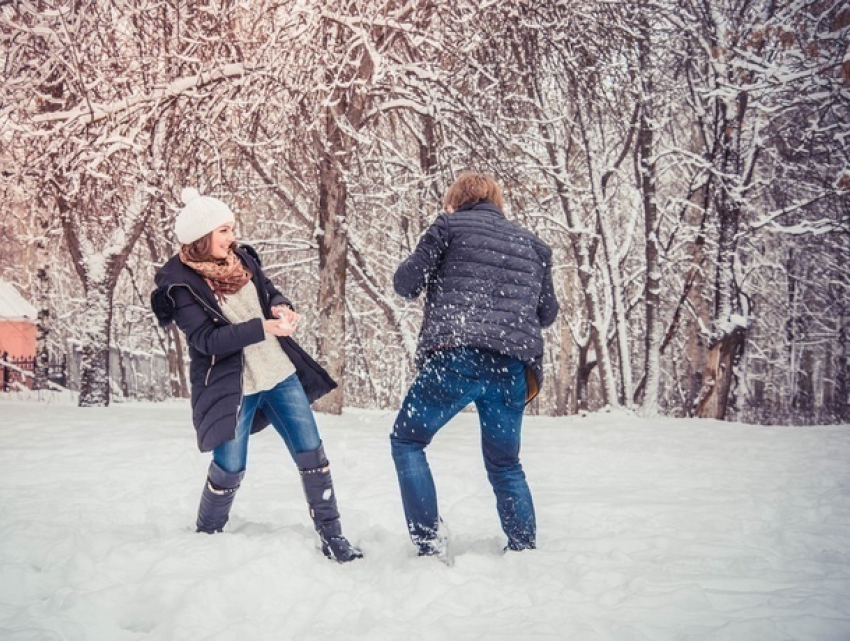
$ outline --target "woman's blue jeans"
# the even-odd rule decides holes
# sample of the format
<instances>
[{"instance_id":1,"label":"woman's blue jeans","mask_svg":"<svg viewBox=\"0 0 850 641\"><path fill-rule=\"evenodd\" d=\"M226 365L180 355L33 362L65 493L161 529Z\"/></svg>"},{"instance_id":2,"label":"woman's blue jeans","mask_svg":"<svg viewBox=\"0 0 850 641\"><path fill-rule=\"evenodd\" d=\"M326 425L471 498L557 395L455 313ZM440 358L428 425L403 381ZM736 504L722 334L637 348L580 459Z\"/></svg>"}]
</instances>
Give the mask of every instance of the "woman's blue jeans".
<instances>
[{"instance_id":1,"label":"woman's blue jeans","mask_svg":"<svg viewBox=\"0 0 850 641\"><path fill-rule=\"evenodd\" d=\"M498 514L511 549L535 548L536 522L531 494L519 459L522 420L527 389L524 363L513 357L474 348L455 348L435 352L423 366L407 394L392 430L390 440L409 532L414 543L424 551L437 534L440 521L434 482L424 450L442 427L467 405L474 402L478 410L484 463L495 496Z\"/></svg>"},{"instance_id":2,"label":"woman's blue jeans","mask_svg":"<svg viewBox=\"0 0 850 641\"><path fill-rule=\"evenodd\" d=\"M317 449L321 444L315 419L308 399L296 374L292 374L270 390L243 396L235 437L213 450L213 461L228 472L235 473L245 470L247 462L248 442L255 413L260 409L283 439L293 459L299 453Z\"/></svg>"}]
</instances>

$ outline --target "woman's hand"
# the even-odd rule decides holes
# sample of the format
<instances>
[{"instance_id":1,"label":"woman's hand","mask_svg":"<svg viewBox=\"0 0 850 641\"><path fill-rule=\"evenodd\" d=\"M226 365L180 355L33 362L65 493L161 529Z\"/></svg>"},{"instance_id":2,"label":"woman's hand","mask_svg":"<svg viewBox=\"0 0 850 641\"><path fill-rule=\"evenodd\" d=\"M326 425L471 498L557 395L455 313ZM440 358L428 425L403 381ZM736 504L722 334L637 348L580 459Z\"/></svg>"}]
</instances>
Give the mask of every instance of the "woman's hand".
<instances>
[{"instance_id":1,"label":"woman's hand","mask_svg":"<svg viewBox=\"0 0 850 641\"><path fill-rule=\"evenodd\" d=\"M274 306L271 309L272 315L276 318L282 318L286 312L292 312L292 309L288 305L283 304Z\"/></svg>"},{"instance_id":2,"label":"woman's hand","mask_svg":"<svg viewBox=\"0 0 850 641\"><path fill-rule=\"evenodd\" d=\"M268 319L263 321L264 331L268 334L280 337L291 336L297 328L300 316L289 310L290 314L285 314L283 317L275 319Z\"/></svg>"},{"instance_id":3,"label":"woman's hand","mask_svg":"<svg viewBox=\"0 0 850 641\"><path fill-rule=\"evenodd\" d=\"M264 328L267 333L277 336L289 336L293 334L297 328L300 319L300 315L296 313L289 307L285 305L279 305L272 308L272 313L277 319L264 321Z\"/></svg>"}]
</instances>

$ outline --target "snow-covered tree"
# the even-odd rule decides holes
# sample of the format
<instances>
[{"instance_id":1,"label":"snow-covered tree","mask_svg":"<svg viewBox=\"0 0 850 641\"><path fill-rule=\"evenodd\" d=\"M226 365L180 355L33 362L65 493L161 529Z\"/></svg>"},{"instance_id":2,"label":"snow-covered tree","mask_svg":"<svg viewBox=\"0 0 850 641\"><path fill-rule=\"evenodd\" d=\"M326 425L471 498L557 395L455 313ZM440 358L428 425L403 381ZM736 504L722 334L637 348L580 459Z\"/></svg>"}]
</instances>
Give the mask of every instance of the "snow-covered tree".
<instances>
[{"instance_id":1,"label":"snow-covered tree","mask_svg":"<svg viewBox=\"0 0 850 641\"><path fill-rule=\"evenodd\" d=\"M237 214L239 236L259 250L267 271L305 315L298 337L341 384L320 409L337 412L345 405L394 407L410 379L422 303L404 303L391 292L392 273L439 211L442 193L460 169L487 170L504 186L509 215L535 231L553 247L555 280L564 311L547 335L546 370L549 381L531 411L568 412L608 405L642 405L643 411L763 420L841 420L848 407L847 241L850 177L847 147L850 67L846 60L850 9L829 1L703 0L604 3L597 0L432 3L427 0L313 2L133 0L8 2L0 10L4 70L0 114L0 155L13 160L2 180L18 204L12 241L32 243L21 259L45 277L43 332L76 340L85 349L83 405L109 402L108 348L168 353L174 394L186 393L181 336L158 329L144 302L154 269L177 249L171 230L183 186L227 199ZM69 268L82 282L85 298L70 293ZM55 233L62 234L63 251L56 251Z\"/></svg>"},{"instance_id":2,"label":"snow-covered tree","mask_svg":"<svg viewBox=\"0 0 850 641\"><path fill-rule=\"evenodd\" d=\"M145 2L79 4L58 0L54 2L16 3L1 11L8 54L4 89L6 126L16 133L15 144L38 150L28 156L34 164L23 173L38 174L48 216L55 216L61 222L66 250L82 284L85 307L79 319L78 336L83 350L80 405L102 405L110 403L109 353L115 286L129 255L148 222L153 201L160 196L170 146L176 144L183 127L186 107L193 101L216 105L202 114L212 120L221 108L220 102L207 99L209 93L245 75L244 67L237 62L221 64L212 45L206 50L207 64L199 53L205 32L216 33L215 44L231 47L221 21L205 11ZM231 3L225 3L219 16L226 15Z\"/></svg>"},{"instance_id":3,"label":"snow-covered tree","mask_svg":"<svg viewBox=\"0 0 850 641\"><path fill-rule=\"evenodd\" d=\"M836 3L796 2L781 4L743 0L736 2L684 2L678 23L689 46L685 60L695 124L699 127L701 160L706 177L707 207L716 235L716 251L714 261L714 308L703 387L694 409L699 416L725 417L736 365L743 351L751 319L745 295L736 276L743 237L780 219L811 212L817 216L809 230L824 229L822 215L830 200L840 197L840 171L833 166L831 180L782 181L782 174L799 175L810 158L782 158L783 151L803 140L826 142L826 151L839 149L828 142L841 130L842 88L841 61L847 42L847 27L836 17L844 12ZM770 210L777 192L782 194L780 207ZM841 220L833 218L832 230L839 230ZM812 120L812 113L822 113L824 120Z\"/></svg>"}]
</instances>

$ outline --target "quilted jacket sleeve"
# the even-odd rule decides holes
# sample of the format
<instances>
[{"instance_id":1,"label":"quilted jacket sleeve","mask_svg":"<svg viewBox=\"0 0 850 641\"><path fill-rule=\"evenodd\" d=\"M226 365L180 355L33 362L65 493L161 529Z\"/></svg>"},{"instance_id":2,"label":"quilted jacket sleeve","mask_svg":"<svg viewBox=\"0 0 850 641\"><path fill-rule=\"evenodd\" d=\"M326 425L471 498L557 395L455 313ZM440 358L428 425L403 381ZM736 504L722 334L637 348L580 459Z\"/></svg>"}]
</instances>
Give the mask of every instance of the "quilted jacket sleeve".
<instances>
[{"instance_id":1,"label":"quilted jacket sleeve","mask_svg":"<svg viewBox=\"0 0 850 641\"><path fill-rule=\"evenodd\" d=\"M185 334L188 344L202 354L223 356L237 352L248 345L261 342L265 337L262 319L256 318L245 322L232 324L227 322L218 312L199 300L194 292L186 286L175 286L170 289L169 294L174 303L174 319L180 329Z\"/></svg>"},{"instance_id":2,"label":"quilted jacket sleeve","mask_svg":"<svg viewBox=\"0 0 850 641\"><path fill-rule=\"evenodd\" d=\"M538 303L537 313L541 328L548 327L553 324L559 311L559 304L555 294L552 276L552 256L550 248L546 247L546 251L544 256L545 264L542 287Z\"/></svg>"},{"instance_id":3,"label":"quilted jacket sleeve","mask_svg":"<svg viewBox=\"0 0 850 641\"><path fill-rule=\"evenodd\" d=\"M444 214L439 216L429 229L423 235L414 251L397 269L394 276L394 288L397 294L407 299L415 299L425 288L430 280L435 276L448 246L449 228L447 216Z\"/></svg>"}]
</instances>

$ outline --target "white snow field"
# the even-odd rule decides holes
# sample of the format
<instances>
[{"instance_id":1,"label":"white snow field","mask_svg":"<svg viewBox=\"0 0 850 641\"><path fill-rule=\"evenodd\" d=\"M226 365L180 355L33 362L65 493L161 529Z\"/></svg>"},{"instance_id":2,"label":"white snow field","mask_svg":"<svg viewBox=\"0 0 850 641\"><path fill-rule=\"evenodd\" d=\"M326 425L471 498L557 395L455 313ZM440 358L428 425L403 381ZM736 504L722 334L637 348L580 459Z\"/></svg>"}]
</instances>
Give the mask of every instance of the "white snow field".
<instances>
[{"instance_id":1,"label":"white snow field","mask_svg":"<svg viewBox=\"0 0 850 641\"><path fill-rule=\"evenodd\" d=\"M455 562L451 568L432 558L417 558L407 537L387 438L395 413L351 410L340 416L317 415L337 487L345 532L365 552L365 559L345 566L328 561L318 551L295 468L276 432L269 429L253 437L247 474L226 533L210 536L193 532L195 513L209 457L197 452L187 402L113 404L110 408L80 409L61 397L39 402L9 394L0 401L0 640L42 641L370 639L439 640L471 639L843 641L850 639L850 426L764 427L701 420L645 419L623 411L561 418L526 417L522 458L537 506L538 550L503 555L504 541L481 460L475 413L464 413L447 426L428 450L444 517L450 529Z\"/></svg>"}]
</instances>

